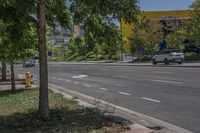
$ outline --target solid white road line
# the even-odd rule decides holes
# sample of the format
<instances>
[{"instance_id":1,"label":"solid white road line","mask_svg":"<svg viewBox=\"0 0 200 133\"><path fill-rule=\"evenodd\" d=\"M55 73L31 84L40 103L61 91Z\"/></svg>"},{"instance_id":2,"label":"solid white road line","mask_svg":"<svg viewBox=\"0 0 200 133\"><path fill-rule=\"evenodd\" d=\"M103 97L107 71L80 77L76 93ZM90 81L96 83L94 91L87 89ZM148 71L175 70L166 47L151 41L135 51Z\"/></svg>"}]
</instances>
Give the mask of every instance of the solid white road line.
<instances>
[{"instance_id":1,"label":"solid white road line","mask_svg":"<svg viewBox=\"0 0 200 133\"><path fill-rule=\"evenodd\" d=\"M165 83L176 84L182 84L182 82L171 81L163 80L158 80L154 79L150 81L157 82Z\"/></svg>"},{"instance_id":2,"label":"solid white road line","mask_svg":"<svg viewBox=\"0 0 200 133\"><path fill-rule=\"evenodd\" d=\"M131 94L123 92L118 92L118 93L123 95L130 96Z\"/></svg>"},{"instance_id":3,"label":"solid white road line","mask_svg":"<svg viewBox=\"0 0 200 133\"><path fill-rule=\"evenodd\" d=\"M142 99L149 101L160 103L161 103L161 101L149 98L145 97L142 97Z\"/></svg>"},{"instance_id":4,"label":"solid white road line","mask_svg":"<svg viewBox=\"0 0 200 133\"><path fill-rule=\"evenodd\" d=\"M157 73L164 74L171 74L173 72L167 72L157 71L153 71L153 73Z\"/></svg>"},{"instance_id":5,"label":"solid white road line","mask_svg":"<svg viewBox=\"0 0 200 133\"><path fill-rule=\"evenodd\" d=\"M86 87L91 87L91 85L87 84L82 84Z\"/></svg>"},{"instance_id":6,"label":"solid white road line","mask_svg":"<svg viewBox=\"0 0 200 133\"><path fill-rule=\"evenodd\" d=\"M98 88L101 90L107 91L109 89L105 88Z\"/></svg>"}]
</instances>

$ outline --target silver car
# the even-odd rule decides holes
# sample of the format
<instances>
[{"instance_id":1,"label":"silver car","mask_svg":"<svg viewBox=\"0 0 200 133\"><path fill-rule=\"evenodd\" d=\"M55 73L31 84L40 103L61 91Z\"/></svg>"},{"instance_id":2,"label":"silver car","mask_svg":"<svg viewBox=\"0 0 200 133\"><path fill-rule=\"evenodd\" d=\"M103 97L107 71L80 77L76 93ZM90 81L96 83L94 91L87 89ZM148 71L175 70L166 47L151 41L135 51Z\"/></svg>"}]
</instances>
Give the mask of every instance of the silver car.
<instances>
[{"instance_id":1,"label":"silver car","mask_svg":"<svg viewBox=\"0 0 200 133\"><path fill-rule=\"evenodd\" d=\"M162 50L153 56L152 61L152 62L155 66L157 63L163 63L168 64L172 62L179 63L177 64L182 64L184 60L184 54L183 52L179 50L169 49L164 49L166 50Z\"/></svg>"}]
</instances>

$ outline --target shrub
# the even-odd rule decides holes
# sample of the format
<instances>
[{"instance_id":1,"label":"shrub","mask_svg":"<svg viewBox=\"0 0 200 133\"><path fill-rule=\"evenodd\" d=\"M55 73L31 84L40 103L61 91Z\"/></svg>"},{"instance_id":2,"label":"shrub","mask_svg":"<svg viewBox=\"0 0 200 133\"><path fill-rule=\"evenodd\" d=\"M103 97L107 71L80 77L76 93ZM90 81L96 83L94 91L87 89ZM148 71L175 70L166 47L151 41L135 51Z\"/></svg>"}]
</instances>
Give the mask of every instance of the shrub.
<instances>
[{"instance_id":1,"label":"shrub","mask_svg":"<svg viewBox=\"0 0 200 133\"><path fill-rule=\"evenodd\" d=\"M186 53L185 54L185 61L200 61L200 54L199 54L192 52L188 52Z\"/></svg>"},{"instance_id":2,"label":"shrub","mask_svg":"<svg viewBox=\"0 0 200 133\"><path fill-rule=\"evenodd\" d=\"M136 61L151 61L152 60L152 56L150 55L144 55L135 60Z\"/></svg>"}]
</instances>

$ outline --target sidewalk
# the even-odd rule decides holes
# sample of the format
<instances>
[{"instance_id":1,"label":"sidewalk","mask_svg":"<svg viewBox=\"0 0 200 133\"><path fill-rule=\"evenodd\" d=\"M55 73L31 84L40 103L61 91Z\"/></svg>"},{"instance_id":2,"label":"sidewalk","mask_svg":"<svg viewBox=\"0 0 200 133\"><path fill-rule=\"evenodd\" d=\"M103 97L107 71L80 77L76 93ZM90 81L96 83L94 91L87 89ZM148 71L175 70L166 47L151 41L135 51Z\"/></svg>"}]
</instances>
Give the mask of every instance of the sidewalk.
<instances>
[{"instance_id":1,"label":"sidewalk","mask_svg":"<svg viewBox=\"0 0 200 133\"><path fill-rule=\"evenodd\" d=\"M119 62L103 61L89 61L87 62L48 62L48 64L53 65L102 65L117 66L137 66L152 67L187 67L196 68L200 68L200 62L185 62L182 64L177 64L173 63L173 64L166 65L162 63L160 64L154 65L150 62L136 63Z\"/></svg>"}]
</instances>

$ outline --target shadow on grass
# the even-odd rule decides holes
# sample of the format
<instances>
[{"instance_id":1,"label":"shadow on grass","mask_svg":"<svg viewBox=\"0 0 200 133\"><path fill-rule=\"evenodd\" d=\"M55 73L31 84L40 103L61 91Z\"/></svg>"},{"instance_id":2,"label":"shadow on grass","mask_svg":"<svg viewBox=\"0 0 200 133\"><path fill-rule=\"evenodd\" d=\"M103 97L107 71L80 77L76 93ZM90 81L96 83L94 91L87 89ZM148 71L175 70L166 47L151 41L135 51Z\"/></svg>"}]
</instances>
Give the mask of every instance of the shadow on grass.
<instances>
[{"instance_id":1,"label":"shadow on grass","mask_svg":"<svg viewBox=\"0 0 200 133\"><path fill-rule=\"evenodd\" d=\"M13 91L11 89L9 90L0 90L0 97L6 96L4 97L8 96L13 95L15 95L15 94L27 91L31 91L35 89L17 89Z\"/></svg>"},{"instance_id":2,"label":"shadow on grass","mask_svg":"<svg viewBox=\"0 0 200 133\"><path fill-rule=\"evenodd\" d=\"M90 109L76 109L70 110L60 108L62 109L51 109L50 112L50 119L46 122L44 122L38 119L37 111L33 111L30 113L19 113L13 114L9 116L0 116L0 132L3 133L15 133L36 132L49 133L53 132L60 133L87 133L94 130L100 129L112 122L112 120L108 118L106 118L94 112Z\"/></svg>"}]
</instances>

